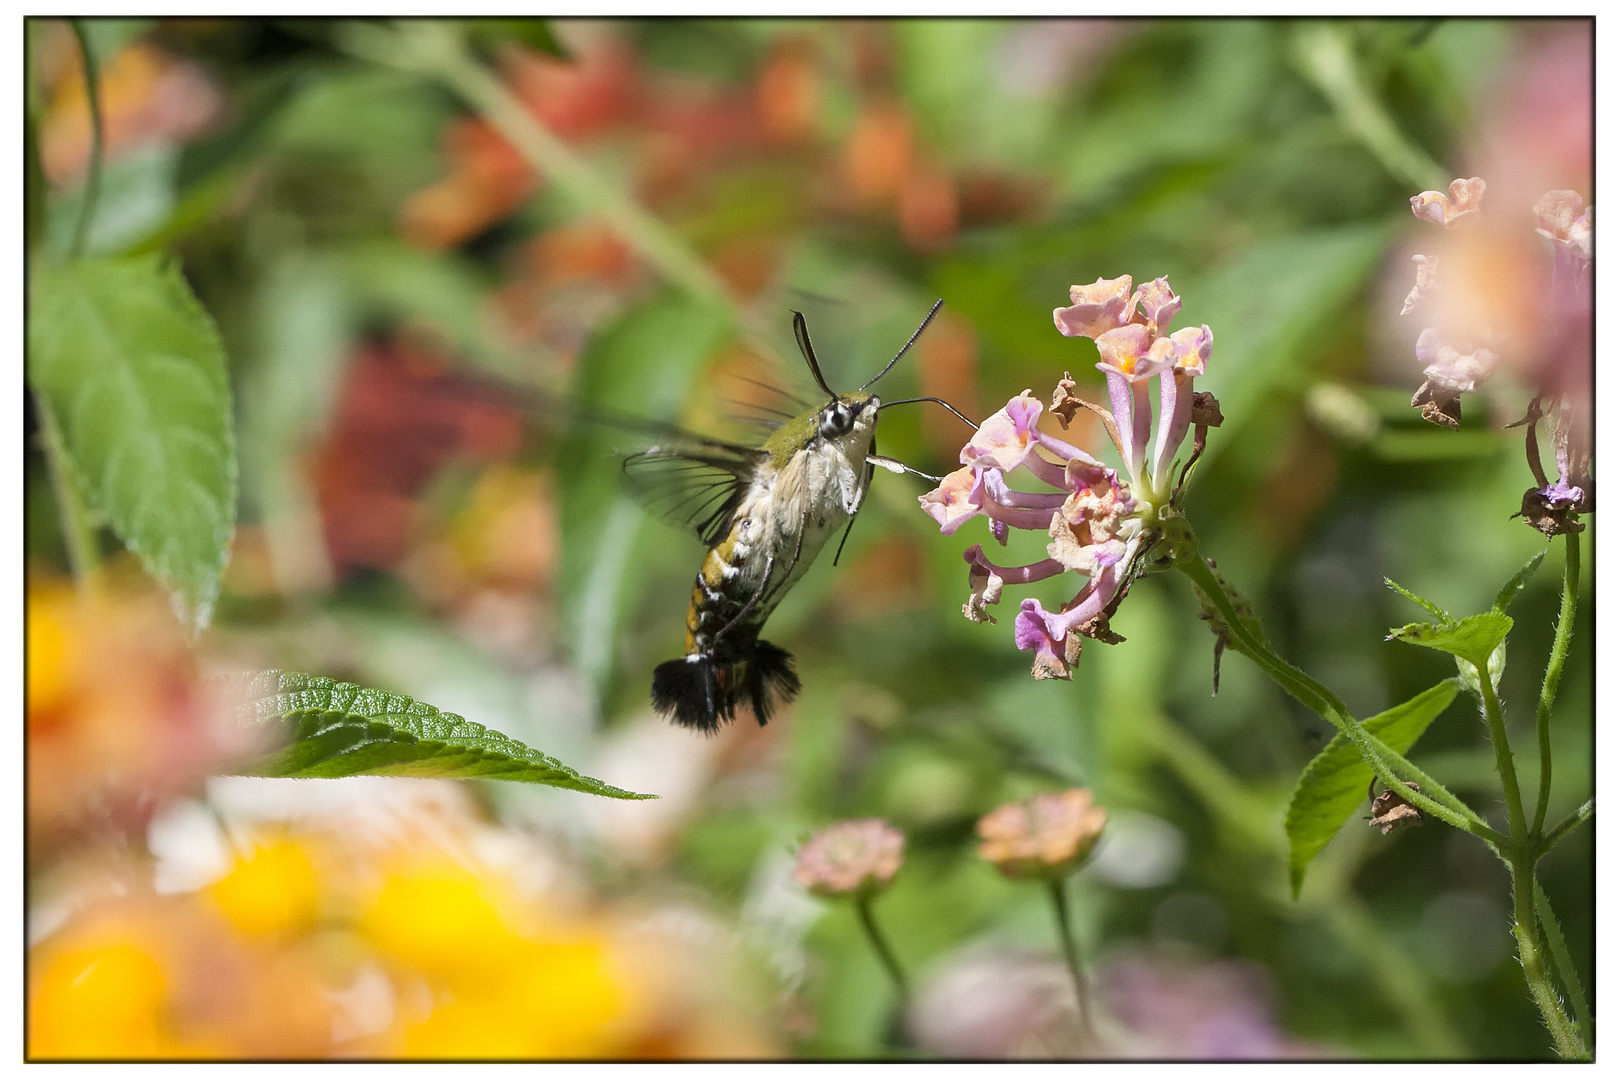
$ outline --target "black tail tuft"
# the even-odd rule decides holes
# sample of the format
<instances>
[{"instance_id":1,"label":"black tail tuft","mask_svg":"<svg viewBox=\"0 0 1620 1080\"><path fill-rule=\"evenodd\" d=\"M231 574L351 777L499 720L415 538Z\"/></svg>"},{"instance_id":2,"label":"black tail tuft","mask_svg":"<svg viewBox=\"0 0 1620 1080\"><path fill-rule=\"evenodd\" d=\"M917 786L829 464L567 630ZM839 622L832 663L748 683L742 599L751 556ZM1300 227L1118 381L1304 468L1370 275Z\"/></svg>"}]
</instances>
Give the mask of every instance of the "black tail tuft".
<instances>
[{"instance_id":1,"label":"black tail tuft","mask_svg":"<svg viewBox=\"0 0 1620 1080\"><path fill-rule=\"evenodd\" d=\"M706 655L694 654L657 665L654 671L651 695L653 707L677 724L711 733L717 731L721 718L731 719L731 708L721 687L718 666L712 658Z\"/></svg>"},{"instance_id":2,"label":"black tail tuft","mask_svg":"<svg viewBox=\"0 0 1620 1080\"><path fill-rule=\"evenodd\" d=\"M746 665L745 684L752 709L759 724L764 726L774 711L775 700L787 705L798 693L802 685L793 668L793 659L790 653L769 641L758 640Z\"/></svg>"},{"instance_id":3,"label":"black tail tuft","mask_svg":"<svg viewBox=\"0 0 1620 1080\"><path fill-rule=\"evenodd\" d=\"M733 719L736 706L746 700L761 727L768 721L778 704L787 704L798 694L801 684L794 671L791 653L767 641L755 641L745 658L725 662L706 654L693 654L658 665L654 670L651 698L654 708L677 724L713 734L722 722Z\"/></svg>"}]
</instances>

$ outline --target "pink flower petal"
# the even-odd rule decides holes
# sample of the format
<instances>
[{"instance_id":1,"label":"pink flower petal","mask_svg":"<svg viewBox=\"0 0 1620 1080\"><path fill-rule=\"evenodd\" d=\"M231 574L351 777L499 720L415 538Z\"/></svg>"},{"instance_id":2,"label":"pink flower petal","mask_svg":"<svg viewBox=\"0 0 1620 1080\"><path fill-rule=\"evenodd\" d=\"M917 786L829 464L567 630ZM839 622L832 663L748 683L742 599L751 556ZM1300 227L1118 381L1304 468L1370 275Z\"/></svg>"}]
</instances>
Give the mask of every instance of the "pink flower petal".
<instances>
[{"instance_id":1,"label":"pink flower petal","mask_svg":"<svg viewBox=\"0 0 1620 1080\"><path fill-rule=\"evenodd\" d=\"M947 475L936 488L918 498L923 510L939 524L944 535L951 535L964 523L983 511L985 496L982 469L965 467Z\"/></svg>"},{"instance_id":2,"label":"pink flower petal","mask_svg":"<svg viewBox=\"0 0 1620 1080\"><path fill-rule=\"evenodd\" d=\"M1109 331L1096 339L1100 358L1098 368L1106 372L1114 372L1134 383L1157 373L1164 365L1154 366L1148 357L1155 337L1148 328L1140 324L1130 324Z\"/></svg>"},{"instance_id":3,"label":"pink flower petal","mask_svg":"<svg viewBox=\"0 0 1620 1080\"><path fill-rule=\"evenodd\" d=\"M1034 650L1036 654L1032 672L1037 679L1070 679L1070 668L1065 658L1063 640L1067 633L1066 627L1043 610L1038 600L1027 597L1021 604L1021 610L1015 620L1014 639L1016 647L1022 651ZM1056 636L1053 635L1052 623L1056 623Z\"/></svg>"},{"instance_id":4,"label":"pink flower petal","mask_svg":"<svg viewBox=\"0 0 1620 1080\"><path fill-rule=\"evenodd\" d=\"M1044 406L1026 390L1017 397L1010 400L1005 407L985 420L961 452L960 459L964 465L982 468L996 467L1006 472L1019 466L1031 452L1035 443L1034 425Z\"/></svg>"},{"instance_id":5,"label":"pink flower petal","mask_svg":"<svg viewBox=\"0 0 1620 1080\"><path fill-rule=\"evenodd\" d=\"M1100 279L1088 286L1070 286L1072 307L1054 309L1053 315L1056 327L1064 336L1094 338L1125 323L1129 318L1134 305L1134 298L1131 294L1131 277L1127 275L1111 280Z\"/></svg>"},{"instance_id":6,"label":"pink flower petal","mask_svg":"<svg viewBox=\"0 0 1620 1080\"><path fill-rule=\"evenodd\" d=\"M1172 291L1166 277L1160 277L1139 287L1133 297L1139 309L1135 319L1143 321L1157 335L1164 335L1181 307L1181 298Z\"/></svg>"},{"instance_id":7,"label":"pink flower petal","mask_svg":"<svg viewBox=\"0 0 1620 1080\"><path fill-rule=\"evenodd\" d=\"M1212 351L1213 333L1206 323L1200 327L1189 327L1176 331L1164 340L1170 343L1168 354L1170 361L1165 367L1171 367L1179 373L1189 376L1203 375Z\"/></svg>"}]
</instances>

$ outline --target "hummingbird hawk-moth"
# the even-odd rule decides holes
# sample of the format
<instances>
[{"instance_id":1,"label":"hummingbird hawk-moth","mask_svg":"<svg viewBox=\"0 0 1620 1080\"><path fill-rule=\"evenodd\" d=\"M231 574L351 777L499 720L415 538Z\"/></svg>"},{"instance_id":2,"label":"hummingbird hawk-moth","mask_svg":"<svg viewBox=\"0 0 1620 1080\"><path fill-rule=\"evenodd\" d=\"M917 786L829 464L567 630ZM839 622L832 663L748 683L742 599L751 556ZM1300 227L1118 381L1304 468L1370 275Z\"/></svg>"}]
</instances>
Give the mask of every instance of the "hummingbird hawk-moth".
<instances>
[{"instance_id":1,"label":"hummingbird hawk-moth","mask_svg":"<svg viewBox=\"0 0 1620 1080\"><path fill-rule=\"evenodd\" d=\"M628 456L623 467L633 486L670 521L693 528L708 549L696 576L687 610L685 654L656 666L651 689L652 705L676 724L712 733L745 703L761 726L801 689L790 653L759 635L781 598L800 580L835 533L848 530L861 506L877 466L896 472L917 471L878 455L875 434L879 410L892 405L939 399L917 398L885 403L869 391L915 343L944 302L937 301L917 330L881 372L852 392L836 393L823 376L802 313L794 312L793 329L802 355L826 400L785 421L757 448L688 437Z\"/></svg>"}]
</instances>

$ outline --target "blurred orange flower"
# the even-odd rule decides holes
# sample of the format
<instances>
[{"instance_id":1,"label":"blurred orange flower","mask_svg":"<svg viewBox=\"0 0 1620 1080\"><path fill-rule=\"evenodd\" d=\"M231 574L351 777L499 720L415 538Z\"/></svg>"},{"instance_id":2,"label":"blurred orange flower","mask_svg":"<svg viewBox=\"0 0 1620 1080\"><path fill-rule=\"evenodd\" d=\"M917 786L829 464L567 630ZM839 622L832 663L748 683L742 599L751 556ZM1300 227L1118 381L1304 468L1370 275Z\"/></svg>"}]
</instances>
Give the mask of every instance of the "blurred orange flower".
<instances>
[{"instance_id":1,"label":"blurred orange flower","mask_svg":"<svg viewBox=\"0 0 1620 1080\"><path fill-rule=\"evenodd\" d=\"M444 136L450 175L409 197L400 210L400 230L412 242L430 250L454 246L479 234L521 205L541 180L499 131L482 119L464 118L453 123ZM504 76L512 91L542 125L563 138L576 141L595 135L629 113L639 97L636 67L627 48L610 38L579 50L577 60L560 61L516 44L504 46L501 57Z\"/></svg>"},{"instance_id":2,"label":"blurred orange flower","mask_svg":"<svg viewBox=\"0 0 1620 1080\"><path fill-rule=\"evenodd\" d=\"M786 38L775 44L759 76L756 91L756 101L766 136L774 142L789 144L804 142L816 132L820 102L820 82L813 43L805 39Z\"/></svg>"},{"instance_id":3,"label":"blurred orange flower","mask_svg":"<svg viewBox=\"0 0 1620 1080\"><path fill-rule=\"evenodd\" d=\"M136 43L120 49L100 71L98 80L106 155L113 160L135 147L154 141L183 141L202 132L219 112L222 98L214 85L193 65L173 58L148 44ZM81 65L75 50L67 63L63 63L40 130L40 152L45 173L52 183L60 185L75 181L87 167L91 140L89 107Z\"/></svg>"},{"instance_id":4,"label":"blurred orange flower","mask_svg":"<svg viewBox=\"0 0 1620 1080\"><path fill-rule=\"evenodd\" d=\"M976 830L981 839L979 855L1010 877L1061 877L1072 871L1086 858L1100 837L1108 818L1104 809L1094 804L1089 789L1077 788L1058 793L1043 794L999 807L979 820Z\"/></svg>"},{"instance_id":5,"label":"blurred orange flower","mask_svg":"<svg viewBox=\"0 0 1620 1080\"><path fill-rule=\"evenodd\" d=\"M855 201L862 206L875 205L898 195L913 166L914 138L911 119L904 106L895 101L879 100L864 106L845 145L842 166L843 177Z\"/></svg>"}]
</instances>

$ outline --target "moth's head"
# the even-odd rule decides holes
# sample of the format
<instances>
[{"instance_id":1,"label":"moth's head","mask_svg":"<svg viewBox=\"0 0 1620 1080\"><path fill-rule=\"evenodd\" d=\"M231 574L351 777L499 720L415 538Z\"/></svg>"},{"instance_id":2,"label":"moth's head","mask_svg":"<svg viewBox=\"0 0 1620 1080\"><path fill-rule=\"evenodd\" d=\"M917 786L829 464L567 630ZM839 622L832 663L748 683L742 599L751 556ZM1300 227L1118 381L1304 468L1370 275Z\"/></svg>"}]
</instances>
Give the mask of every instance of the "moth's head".
<instances>
[{"instance_id":1,"label":"moth's head","mask_svg":"<svg viewBox=\"0 0 1620 1080\"><path fill-rule=\"evenodd\" d=\"M870 427L875 420L880 401L876 396L857 391L836 396L821 409L818 418L818 432L824 439L838 439L851 433L857 426Z\"/></svg>"}]
</instances>

